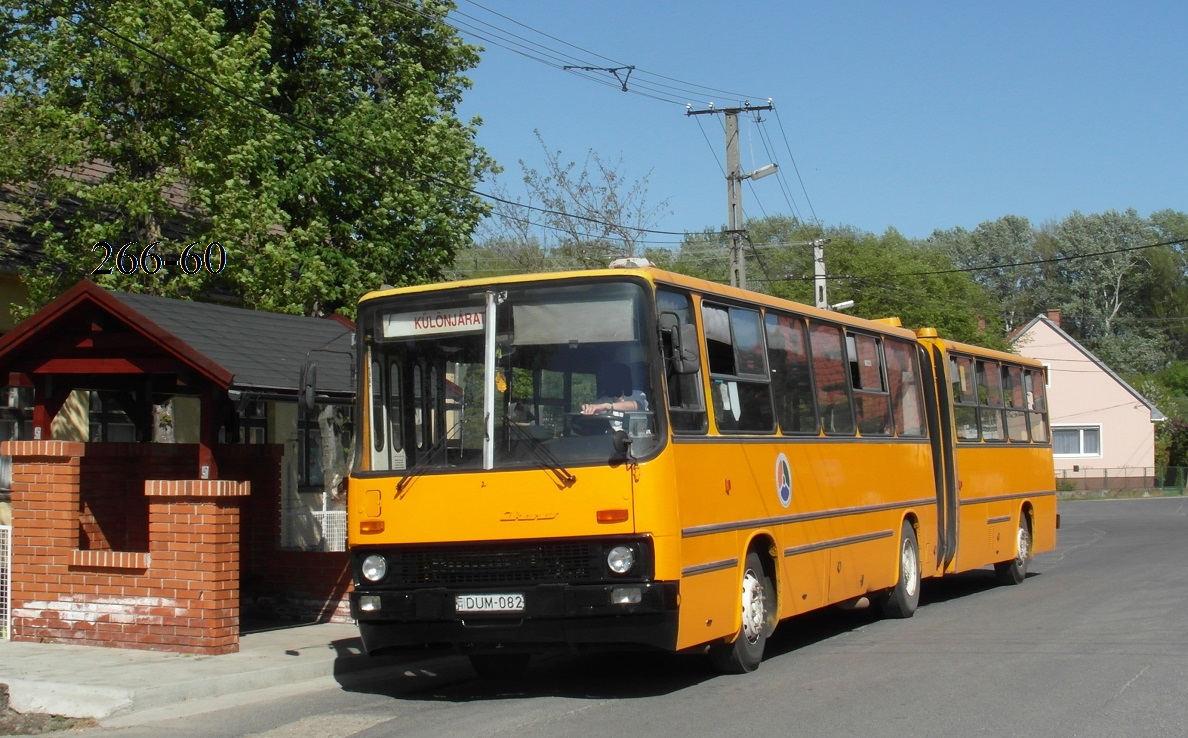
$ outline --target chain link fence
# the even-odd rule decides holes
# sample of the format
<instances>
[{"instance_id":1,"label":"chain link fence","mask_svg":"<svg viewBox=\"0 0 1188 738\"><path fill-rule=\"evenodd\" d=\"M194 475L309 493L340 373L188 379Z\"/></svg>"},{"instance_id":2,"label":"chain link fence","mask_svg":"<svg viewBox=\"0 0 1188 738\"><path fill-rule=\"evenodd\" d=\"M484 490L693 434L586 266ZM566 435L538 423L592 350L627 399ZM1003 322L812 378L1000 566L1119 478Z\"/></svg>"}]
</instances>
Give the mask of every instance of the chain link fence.
<instances>
[{"instance_id":1,"label":"chain link fence","mask_svg":"<svg viewBox=\"0 0 1188 738\"><path fill-rule=\"evenodd\" d=\"M0 525L0 640L9 640L11 636L11 571L12 549L12 525Z\"/></svg>"},{"instance_id":2,"label":"chain link fence","mask_svg":"<svg viewBox=\"0 0 1188 738\"><path fill-rule=\"evenodd\" d=\"M1056 470L1057 490L1064 496L1098 493L1108 496L1184 495L1188 486L1188 467L1157 466L1151 467L1087 468Z\"/></svg>"}]
</instances>

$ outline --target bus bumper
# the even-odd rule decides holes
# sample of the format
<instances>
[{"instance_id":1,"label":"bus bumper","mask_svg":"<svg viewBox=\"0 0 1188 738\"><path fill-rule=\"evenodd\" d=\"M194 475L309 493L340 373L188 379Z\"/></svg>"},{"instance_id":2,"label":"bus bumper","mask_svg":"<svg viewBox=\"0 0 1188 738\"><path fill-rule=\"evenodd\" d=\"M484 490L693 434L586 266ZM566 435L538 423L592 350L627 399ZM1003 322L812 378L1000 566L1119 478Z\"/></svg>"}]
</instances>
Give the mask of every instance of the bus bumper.
<instances>
[{"instance_id":1,"label":"bus bumper","mask_svg":"<svg viewBox=\"0 0 1188 738\"><path fill-rule=\"evenodd\" d=\"M543 585L513 588L524 593L524 611L515 613L458 613L455 609L455 597L475 592L438 588L405 591L357 590L350 594L351 616L358 621L363 645L369 654L387 649L429 645L451 645L470 652L490 648L517 648L521 650L542 650L588 646L648 647L674 651L677 638L678 583L674 582L582 585ZM639 588L640 602L629 604L611 604L611 591L623 587ZM359 601L366 597L369 609L364 611Z\"/></svg>"}]
</instances>

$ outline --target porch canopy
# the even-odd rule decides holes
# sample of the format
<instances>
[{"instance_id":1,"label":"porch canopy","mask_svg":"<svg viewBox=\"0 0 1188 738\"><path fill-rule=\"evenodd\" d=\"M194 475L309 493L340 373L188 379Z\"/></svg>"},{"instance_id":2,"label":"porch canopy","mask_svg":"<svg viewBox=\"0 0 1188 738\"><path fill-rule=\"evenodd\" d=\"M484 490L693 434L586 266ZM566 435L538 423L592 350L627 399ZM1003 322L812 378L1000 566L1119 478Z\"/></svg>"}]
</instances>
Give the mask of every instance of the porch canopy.
<instances>
[{"instance_id":1,"label":"porch canopy","mask_svg":"<svg viewBox=\"0 0 1188 738\"><path fill-rule=\"evenodd\" d=\"M51 439L51 422L74 390L94 390L112 397L135 426L138 441L152 441L153 407L176 395L200 397L199 465L210 479L218 478L213 449L221 427L236 433L239 413L250 399L298 400L303 364L316 364L317 402L346 403L353 399L353 323L342 317L316 318L271 313L163 297L108 291L85 279L0 338L0 377L9 377L9 383L34 386L33 440Z\"/></svg>"}]
</instances>

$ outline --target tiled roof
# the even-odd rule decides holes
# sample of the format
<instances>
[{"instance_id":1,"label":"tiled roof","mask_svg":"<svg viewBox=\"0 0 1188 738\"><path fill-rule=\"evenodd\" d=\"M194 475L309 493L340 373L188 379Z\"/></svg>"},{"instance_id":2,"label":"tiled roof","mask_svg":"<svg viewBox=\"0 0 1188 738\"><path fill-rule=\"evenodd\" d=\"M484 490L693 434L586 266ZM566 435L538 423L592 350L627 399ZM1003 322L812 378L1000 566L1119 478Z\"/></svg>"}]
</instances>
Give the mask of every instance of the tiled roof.
<instances>
[{"instance_id":1,"label":"tiled roof","mask_svg":"<svg viewBox=\"0 0 1188 738\"><path fill-rule=\"evenodd\" d=\"M54 203L35 185L0 184L0 271L13 271L20 267L34 264L42 259L42 239L33 235L28 221L53 223L56 230L63 230L68 219L80 206L80 202L72 198L63 198ZM185 241L196 229L196 221L201 221L201 214L190 205L187 187L181 183L173 183L162 189L162 198L177 214L164 219L160 224L162 237L171 241ZM52 177L67 177L85 185L99 185L116 171L109 164L100 160L67 168L59 168L50 173ZM116 247L130 236L123 233L112 233L110 240ZM27 218L21 211L26 208L31 209Z\"/></svg>"},{"instance_id":2,"label":"tiled roof","mask_svg":"<svg viewBox=\"0 0 1188 738\"><path fill-rule=\"evenodd\" d=\"M192 349L233 374L232 389L291 393L297 391L302 364L308 359L317 364L317 388L319 392L352 397L354 392L351 379L352 330L337 320L272 313L177 299L112 291L112 296L179 339Z\"/></svg>"}]
</instances>

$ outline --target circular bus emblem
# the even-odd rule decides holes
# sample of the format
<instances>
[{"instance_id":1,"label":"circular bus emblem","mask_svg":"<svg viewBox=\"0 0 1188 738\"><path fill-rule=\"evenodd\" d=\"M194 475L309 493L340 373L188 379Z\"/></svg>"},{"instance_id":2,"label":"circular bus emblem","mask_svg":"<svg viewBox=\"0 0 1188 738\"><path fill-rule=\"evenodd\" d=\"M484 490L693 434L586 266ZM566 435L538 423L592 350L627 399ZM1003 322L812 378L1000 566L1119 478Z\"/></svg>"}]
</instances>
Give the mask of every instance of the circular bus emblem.
<instances>
[{"instance_id":1,"label":"circular bus emblem","mask_svg":"<svg viewBox=\"0 0 1188 738\"><path fill-rule=\"evenodd\" d=\"M780 453L777 457L775 465L775 479L777 492L781 503L784 508L789 508L792 497L792 477L789 463L784 453Z\"/></svg>"}]
</instances>

